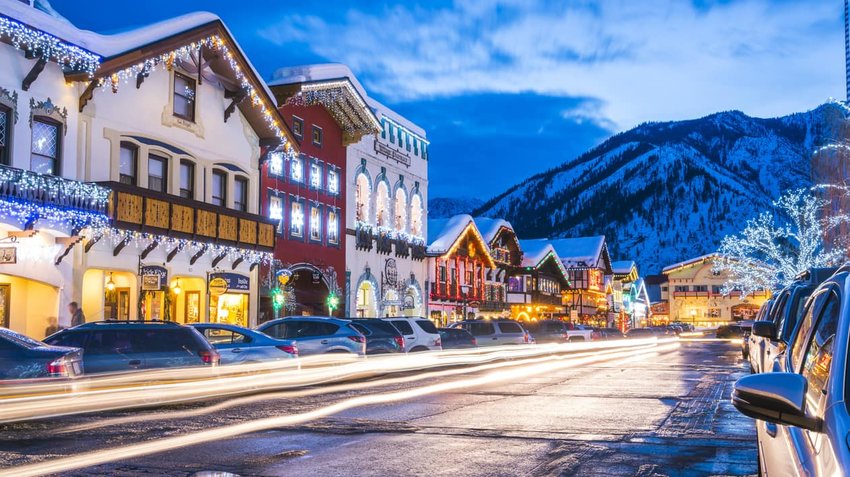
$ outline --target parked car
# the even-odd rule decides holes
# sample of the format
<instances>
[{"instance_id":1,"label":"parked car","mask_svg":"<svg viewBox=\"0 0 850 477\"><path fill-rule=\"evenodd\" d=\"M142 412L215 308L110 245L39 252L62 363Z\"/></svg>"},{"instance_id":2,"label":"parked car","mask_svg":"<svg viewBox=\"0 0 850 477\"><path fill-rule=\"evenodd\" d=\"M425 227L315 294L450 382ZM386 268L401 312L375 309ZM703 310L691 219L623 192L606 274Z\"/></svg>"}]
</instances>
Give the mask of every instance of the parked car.
<instances>
[{"instance_id":1,"label":"parked car","mask_svg":"<svg viewBox=\"0 0 850 477\"><path fill-rule=\"evenodd\" d=\"M198 323L190 325L201 333L208 342L214 346L221 356L220 364L224 365L273 361L297 358L299 354L295 340L276 339L258 331L231 324L203 323Z\"/></svg>"},{"instance_id":2,"label":"parked car","mask_svg":"<svg viewBox=\"0 0 850 477\"><path fill-rule=\"evenodd\" d=\"M82 375L84 371L81 348L72 347L52 346L15 332L6 328L0 327L0 381L22 379L59 377L72 378Z\"/></svg>"},{"instance_id":3,"label":"parked car","mask_svg":"<svg viewBox=\"0 0 850 477\"><path fill-rule=\"evenodd\" d=\"M743 358L749 361L752 355L751 350L757 338L751 332L743 338L742 351ZM764 302L760 307L755 317L754 322L763 321L770 315L770 311L774 301L774 297L771 297ZM750 360L751 371L753 368L753 364Z\"/></svg>"},{"instance_id":4,"label":"parked car","mask_svg":"<svg viewBox=\"0 0 850 477\"><path fill-rule=\"evenodd\" d=\"M68 346L82 349L84 367L87 373L115 372L161 368L203 366L217 366L220 361L220 355L212 345L194 328L173 322L161 321L108 321L104 322L90 322L57 332L44 340L48 344L59 346Z\"/></svg>"},{"instance_id":5,"label":"parked car","mask_svg":"<svg viewBox=\"0 0 850 477\"><path fill-rule=\"evenodd\" d=\"M592 341L600 339L601 337L598 332L594 331L592 327L584 325L568 325L567 336L567 341L572 342Z\"/></svg>"},{"instance_id":6,"label":"parked car","mask_svg":"<svg viewBox=\"0 0 850 477\"><path fill-rule=\"evenodd\" d=\"M442 349L463 349L476 348L478 347L476 338L466 330L459 328L437 328L441 337Z\"/></svg>"},{"instance_id":7,"label":"parked car","mask_svg":"<svg viewBox=\"0 0 850 477\"><path fill-rule=\"evenodd\" d=\"M490 346L509 345L530 344L530 339L521 325L516 321L505 319L477 319L475 320L466 320L452 324L449 328L458 328L466 330L476 338L479 346Z\"/></svg>"},{"instance_id":8,"label":"parked car","mask_svg":"<svg viewBox=\"0 0 850 477\"><path fill-rule=\"evenodd\" d=\"M390 323L379 319L353 319L350 326L362 334L366 339L366 355L394 353L403 353L405 348L404 338L399 330Z\"/></svg>"},{"instance_id":9,"label":"parked car","mask_svg":"<svg viewBox=\"0 0 850 477\"><path fill-rule=\"evenodd\" d=\"M694 332L695 328L693 324L681 322L680 321L676 321L674 322L670 322L671 325L675 325L681 327L684 332Z\"/></svg>"},{"instance_id":10,"label":"parked car","mask_svg":"<svg viewBox=\"0 0 850 477\"><path fill-rule=\"evenodd\" d=\"M662 327L645 327L643 328L635 328L629 329L626 333L626 338L640 338L661 337L665 337L667 333L666 329Z\"/></svg>"},{"instance_id":11,"label":"parked car","mask_svg":"<svg viewBox=\"0 0 850 477\"><path fill-rule=\"evenodd\" d=\"M604 340L620 339L624 339L625 335L622 331L617 328L600 328L596 331L600 334L600 338Z\"/></svg>"},{"instance_id":12,"label":"parked car","mask_svg":"<svg viewBox=\"0 0 850 477\"><path fill-rule=\"evenodd\" d=\"M287 317L269 321L257 327L256 330L278 339L291 339L296 341L300 357L327 353L351 353L360 356L366 356L366 338L358 331L350 325L351 321L335 318L311 316L298 316L296 317Z\"/></svg>"},{"instance_id":13,"label":"parked car","mask_svg":"<svg viewBox=\"0 0 850 477\"><path fill-rule=\"evenodd\" d=\"M773 305L767 315L760 317L758 326L753 325L753 332L748 338L748 351L752 372L763 372L768 371L772 368L773 362L780 349L786 347L807 301L817 286L836 272L836 268L813 268L797 276L793 283L778 293L773 299Z\"/></svg>"},{"instance_id":14,"label":"parked car","mask_svg":"<svg viewBox=\"0 0 850 477\"><path fill-rule=\"evenodd\" d=\"M752 321L746 322L743 321L735 323L731 323L727 325L722 325L717 328L715 332L716 338L721 339L728 339L743 338L745 332L752 328Z\"/></svg>"},{"instance_id":15,"label":"parked car","mask_svg":"<svg viewBox=\"0 0 850 477\"><path fill-rule=\"evenodd\" d=\"M568 329L566 322L558 320L542 320L523 323L523 327L527 329L532 335L537 343L564 343L569 340Z\"/></svg>"},{"instance_id":16,"label":"parked car","mask_svg":"<svg viewBox=\"0 0 850 477\"><path fill-rule=\"evenodd\" d=\"M426 318L420 317L389 317L383 319L397 328L402 334L404 338L405 348L405 352L416 352L442 349L441 337L434 323Z\"/></svg>"},{"instance_id":17,"label":"parked car","mask_svg":"<svg viewBox=\"0 0 850 477\"><path fill-rule=\"evenodd\" d=\"M731 402L743 414L756 419L758 442L760 475L843 475L850 466L850 448L847 443L847 436L850 431L850 411L848 407L847 371L850 342L850 267L845 266L817 287L808 301L783 353L776 360L775 371L744 376L735 383Z\"/></svg>"}]
</instances>

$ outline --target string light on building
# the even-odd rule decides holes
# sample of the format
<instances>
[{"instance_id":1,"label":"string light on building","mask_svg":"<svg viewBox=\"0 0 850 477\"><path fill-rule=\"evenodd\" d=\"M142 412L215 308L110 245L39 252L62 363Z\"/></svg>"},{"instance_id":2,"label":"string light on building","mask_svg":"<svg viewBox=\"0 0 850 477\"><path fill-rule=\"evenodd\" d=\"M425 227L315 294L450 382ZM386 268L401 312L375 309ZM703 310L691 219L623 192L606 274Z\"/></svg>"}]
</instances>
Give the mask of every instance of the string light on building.
<instances>
[{"instance_id":1,"label":"string light on building","mask_svg":"<svg viewBox=\"0 0 850 477\"><path fill-rule=\"evenodd\" d=\"M41 57L50 60L74 70L84 71L91 77L100 65L101 57L84 49L66 42L46 33L31 28L6 16L0 15L0 37L8 38L12 46L20 50L25 51L37 57Z\"/></svg>"},{"instance_id":2,"label":"string light on building","mask_svg":"<svg viewBox=\"0 0 850 477\"><path fill-rule=\"evenodd\" d=\"M258 91L251 83L239 64L235 56L230 50L221 36L217 35L212 35L175 49L147 59L141 62L110 74L108 80L102 80L100 86L104 88L108 87L116 92L119 85L134 82L139 75L146 76L165 65L170 70L176 62L185 62L193 60L193 54L199 54L202 48L217 52L219 56L226 61L241 87L246 92L252 106L260 109L264 120L282 142L282 146L286 152L291 152L291 147L285 134L273 111L274 106L266 103Z\"/></svg>"}]
</instances>

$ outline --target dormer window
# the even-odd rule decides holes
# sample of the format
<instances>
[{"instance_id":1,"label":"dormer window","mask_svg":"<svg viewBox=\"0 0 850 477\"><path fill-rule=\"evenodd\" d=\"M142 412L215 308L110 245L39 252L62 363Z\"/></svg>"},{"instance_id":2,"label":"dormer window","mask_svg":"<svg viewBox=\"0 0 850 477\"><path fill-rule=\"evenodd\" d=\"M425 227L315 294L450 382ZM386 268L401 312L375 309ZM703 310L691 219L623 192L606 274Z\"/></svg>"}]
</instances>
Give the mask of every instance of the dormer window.
<instances>
[{"instance_id":1,"label":"dormer window","mask_svg":"<svg viewBox=\"0 0 850 477\"><path fill-rule=\"evenodd\" d=\"M175 72L174 77L173 112L174 116L188 121L195 122L195 116L196 83L194 79L180 73Z\"/></svg>"}]
</instances>

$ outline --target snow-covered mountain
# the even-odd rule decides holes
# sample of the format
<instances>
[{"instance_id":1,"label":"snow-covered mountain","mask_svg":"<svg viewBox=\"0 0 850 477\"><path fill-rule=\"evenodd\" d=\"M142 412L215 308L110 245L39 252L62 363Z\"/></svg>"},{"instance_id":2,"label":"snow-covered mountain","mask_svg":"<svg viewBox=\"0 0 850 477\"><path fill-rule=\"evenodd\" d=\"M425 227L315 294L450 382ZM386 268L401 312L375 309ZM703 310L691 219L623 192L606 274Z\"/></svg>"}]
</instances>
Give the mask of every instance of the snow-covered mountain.
<instances>
[{"instance_id":1,"label":"snow-covered mountain","mask_svg":"<svg viewBox=\"0 0 850 477\"><path fill-rule=\"evenodd\" d=\"M483 200L477 198L465 197L457 198L438 197L434 198L430 198L428 202L428 215L429 219L433 219L448 218L458 214L470 213L483 205Z\"/></svg>"},{"instance_id":2,"label":"snow-covered mountain","mask_svg":"<svg viewBox=\"0 0 850 477\"><path fill-rule=\"evenodd\" d=\"M521 238L564 237L606 234L611 255L615 260L635 259L644 274L656 273L666 265L714 251L724 235L737 232L746 220L767 207L785 189L811 185L811 151L829 135L831 120L846 115L846 107L830 102L811 111L772 119L752 118L738 111L723 112L694 120L645 124L614 136L575 159L526 180L492 199L473 212L477 215L504 218L511 222Z\"/></svg>"}]
</instances>

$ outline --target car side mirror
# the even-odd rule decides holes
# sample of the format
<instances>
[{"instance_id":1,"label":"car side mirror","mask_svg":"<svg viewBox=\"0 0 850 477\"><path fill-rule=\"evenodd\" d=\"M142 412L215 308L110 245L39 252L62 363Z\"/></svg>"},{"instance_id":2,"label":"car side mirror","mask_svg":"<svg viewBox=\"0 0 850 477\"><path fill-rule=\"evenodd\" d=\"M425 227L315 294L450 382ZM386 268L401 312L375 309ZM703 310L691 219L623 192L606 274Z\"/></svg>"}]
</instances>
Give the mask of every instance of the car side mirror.
<instances>
[{"instance_id":1,"label":"car side mirror","mask_svg":"<svg viewBox=\"0 0 850 477\"><path fill-rule=\"evenodd\" d=\"M752 330L752 335L758 336L770 339L774 339L776 334L776 328L774 323L770 321L757 321L753 323Z\"/></svg>"},{"instance_id":2,"label":"car side mirror","mask_svg":"<svg viewBox=\"0 0 850 477\"><path fill-rule=\"evenodd\" d=\"M807 416L805 410L806 394L808 383L803 376L793 373L763 373L743 377L735 383L732 395L732 404L743 414L753 418L779 424L793 426L816 432L821 432L822 422L820 418Z\"/></svg>"}]
</instances>

